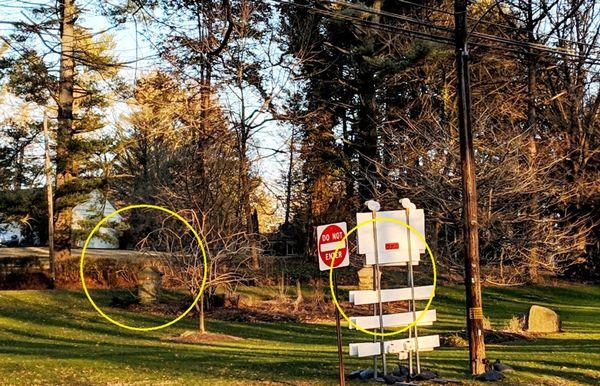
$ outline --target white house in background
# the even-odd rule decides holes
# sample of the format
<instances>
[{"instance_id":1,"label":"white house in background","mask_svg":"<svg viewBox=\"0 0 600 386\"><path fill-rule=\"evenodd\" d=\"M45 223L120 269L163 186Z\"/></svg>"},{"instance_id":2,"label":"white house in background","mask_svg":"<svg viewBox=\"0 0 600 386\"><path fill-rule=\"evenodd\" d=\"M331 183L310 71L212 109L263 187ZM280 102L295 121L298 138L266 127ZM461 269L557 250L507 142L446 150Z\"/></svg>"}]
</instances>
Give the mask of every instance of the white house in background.
<instances>
[{"instance_id":1,"label":"white house in background","mask_svg":"<svg viewBox=\"0 0 600 386\"><path fill-rule=\"evenodd\" d=\"M88 234L99 218L103 218L116 210L114 206L109 202L99 190L94 190L89 194L88 199L73 208L72 229L76 235L85 234L85 236L78 237L73 241L77 247L83 247ZM119 244L118 239L119 233L116 227L123 221L123 217L118 214L109 220L97 231L88 244L88 248L97 249L119 249ZM106 237L98 237L101 235Z\"/></svg>"}]
</instances>

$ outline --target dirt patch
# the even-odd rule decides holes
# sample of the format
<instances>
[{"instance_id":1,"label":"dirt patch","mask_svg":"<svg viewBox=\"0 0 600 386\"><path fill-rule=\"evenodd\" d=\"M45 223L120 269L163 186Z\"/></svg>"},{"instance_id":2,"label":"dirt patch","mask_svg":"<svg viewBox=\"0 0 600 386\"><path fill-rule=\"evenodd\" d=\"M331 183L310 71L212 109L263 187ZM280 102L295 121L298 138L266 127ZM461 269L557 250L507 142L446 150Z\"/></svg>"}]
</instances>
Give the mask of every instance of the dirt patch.
<instances>
[{"instance_id":1,"label":"dirt patch","mask_svg":"<svg viewBox=\"0 0 600 386\"><path fill-rule=\"evenodd\" d=\"M236 306L212 306L206 308L206 317L217 320L244 323L309 323L314 324L329 322L335 318L335 305L330 301L316 301L309 299L298 304L291 298L276 299L259 301L252 299L238 302ZM150 305L140 305L134 295L127 295L121 294L112 298L110 306L133 312L146 313L164 316L177 315L184 311L189 305L190 300L184 296L176 299L173 294L167 299L163 299L158 303ZM354 306L345 300L341 305L346 312L359 316L372 315L373 311L369 306ZM385 306L385 313L406 312L406 307L403 303Z\"/></svg>"},{"instance_id":2,"label":"dirt patch","mask_svg":"<svg viewBox=\"0 0 600 386\"><path fill-rule=\"evenodd\" d=\"M146 305L135 303L123 308L133 312L140 313L149 314L157 316L170 316L179 315L184 311L190 306L180 303L161 303L150 305Z\"/></svg>"},{"instance_id":3,"label":"dirt patch","mask_svg":"<svg viewBox=\"0 0 600 386\"><path fill-rule=\"evenodd\" d=\"M206 313L214 319L227 321L257 323L263 322L267 323L272 322L312 323L315 324L325 322L329 322L335 318L335 305L331 302L322 301L318 302L310 300L297 304L292 299L286 298L281 299L264 301L255 301L246 305L243 301L238 307L230 307L214 308ZM369 306L354 306L348 302L341 302L341 307L345 310L353 315L372 315L373 312ZM390 313L407 311L403 305L395 305L386 307L385 312Z\"/></svg>"},{"instance_id":4,"label":"dirt patch","mask_svg":"<svg viewBox=\"0 0 600 386\"><path fill-rule=\"evenodd\" d=\"M221 308L213 310L207 313L210 317L218 320L227 321L247 323L253 323L262 322L266 323L275 322L290 322L295 323L301 320L295 315L278 312L274 310L262 309L256 305L253 308L239 307L241 308Z\"/></svg>"},{"instance_id":5,"label":"dirt patch","mask_svg":"<svg viewBox=\"0 0 600 386\"><path fill-rule=\"evenodd\" d=\"M176 336L164 338L160 339L163 341L178 343L191 344L220 342L237 341L244 339L239 337L223 334L219 334L206 332L207 333L201 333L194 331L188 331Z\"/></svg>"},{"instance_id":6,"label":"dirt patch","mask_svg":"<svg viewBox=\"0 0 600 386\"><path fill-rule=\"evenodd\" d=\"M128 311L138 313L149 314L159 316L175 316L180 314L188 308L191 301L186 296L175 293L171 293L164 295L160 302L149 304L140 304L135 293L135 289L129 289L128 293L123 291L112 296L109 305L110 307L119 308Z\"/></svg>"}]
</instances>

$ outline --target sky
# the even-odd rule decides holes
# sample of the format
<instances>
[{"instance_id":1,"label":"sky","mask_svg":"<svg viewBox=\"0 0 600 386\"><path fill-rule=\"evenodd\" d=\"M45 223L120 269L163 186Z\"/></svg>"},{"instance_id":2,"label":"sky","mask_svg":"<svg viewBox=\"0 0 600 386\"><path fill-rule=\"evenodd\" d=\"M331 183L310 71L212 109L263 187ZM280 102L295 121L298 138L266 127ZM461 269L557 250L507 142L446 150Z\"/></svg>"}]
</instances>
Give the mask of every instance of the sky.
<instances>
[{"instance_id":1,"label":"sky","mask_svg":"<svg viewBox=\"0 0 600 386\"><path fill-rule=\"evenodd\" d=\"M111 29L109 33L113 35L116 46L113 52L121 62L134 62L121 70L120 74L125 80L133 85L135 80L156 67L156 52L153 47L154 42L149 42L140 23L136 26L132 18L128 18L127 22L115 29ZM272 149L283 149L290 133L288 128L274 121L268 123L256 134L251 151L251 156L256 160L254 170L263 178L265 191L275 192L278 196L285 190L279 185L282 173L287 168L285 155L274 153ZM37 6L45 4L54 4L54 0L29 0L25 1L13 0L0 0L0 34L6 37L11 29L11 25L3 22L26 21L28 12ZM97 0L76 0L76 4L84 10L79 23L95 32L101 31L111 27L110 22L93 7ZM105 114L109 130L128 113L129 108L125 101L115 103ZM11 96L5 94L0 100L1 118L15 114L15 107L18 101ZM235 98L231 91L224 88L218 94L225 106L232 106L235 110ZM276 74L281 84L275 84L271 87L289 87L291 83L282 72ZM31 157L35 158L43 156L43 150L39 147L32 147L29 151ZM58 63L58 56L48 55L48 61ZM253 107L261 103L254 97L255 102ZM265 115L257 119L269 118ZM41 47L42 52L46 47Z\"/></svg>"}]
</instances>

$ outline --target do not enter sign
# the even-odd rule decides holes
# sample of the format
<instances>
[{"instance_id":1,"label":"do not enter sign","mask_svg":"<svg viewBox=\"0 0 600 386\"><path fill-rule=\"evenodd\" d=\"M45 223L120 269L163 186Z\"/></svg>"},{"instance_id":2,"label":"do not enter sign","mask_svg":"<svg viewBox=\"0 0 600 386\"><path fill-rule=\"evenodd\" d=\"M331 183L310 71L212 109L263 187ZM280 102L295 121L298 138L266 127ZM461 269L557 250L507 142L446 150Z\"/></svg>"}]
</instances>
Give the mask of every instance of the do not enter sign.
<instances>
[{"instance_id":1,"label":"do not enter sign","mask_svg":"<svg viewBox=\"0 0 600 386\"><path fill-rule=\"evenodd\" d=\"M331 261L336 250L339 247L337 255L333 264L333 268L337 268L349 266L348 243L346 239L340 247L340 241L343 240L347 232L347 227L345 222L341 222L339 223L324 225L317 227L317 247L319 258L319 267L321 271L329 270L331 266Z\"/></svg>"}]
</instances>

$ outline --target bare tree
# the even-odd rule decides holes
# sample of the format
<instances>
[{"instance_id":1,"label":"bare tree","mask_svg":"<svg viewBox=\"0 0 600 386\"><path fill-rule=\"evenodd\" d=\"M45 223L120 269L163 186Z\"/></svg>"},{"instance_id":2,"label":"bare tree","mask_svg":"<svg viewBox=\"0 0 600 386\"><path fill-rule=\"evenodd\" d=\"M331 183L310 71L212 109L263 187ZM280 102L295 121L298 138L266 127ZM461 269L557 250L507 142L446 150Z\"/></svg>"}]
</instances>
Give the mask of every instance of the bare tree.
<instances>
[{"instance_id":1,"label":"bare tree","mask_svg":"<svg viewBox=\"0 0 600 386\"><path fill-rule=\"evenodd\" d=\"M152 256L157 256L161 267L164 271L165 276L173 286L186 289L192 299L196 298L202 289L204 290L196 306L198 314L198 329L200 333L206 333L205 310L208 305L209 307L217 289L224 289L229 293L234 293L238 285L251 278L249 269L251 244L244 232L232 233L227 229L218 229L207 220L211 213L204 213L201 218L192 209L178 212L198 232L203 243L203 247L199 245L190 231L179 224L175 225L170 217L162 221L161 227L149 233L145 238L140 241L139 246L144 252L152 252ZM204 270L203 248L207 262L207 271ZM203 287L203 279L206 272L206 281Z\"/></svg>"}]
</instances>

